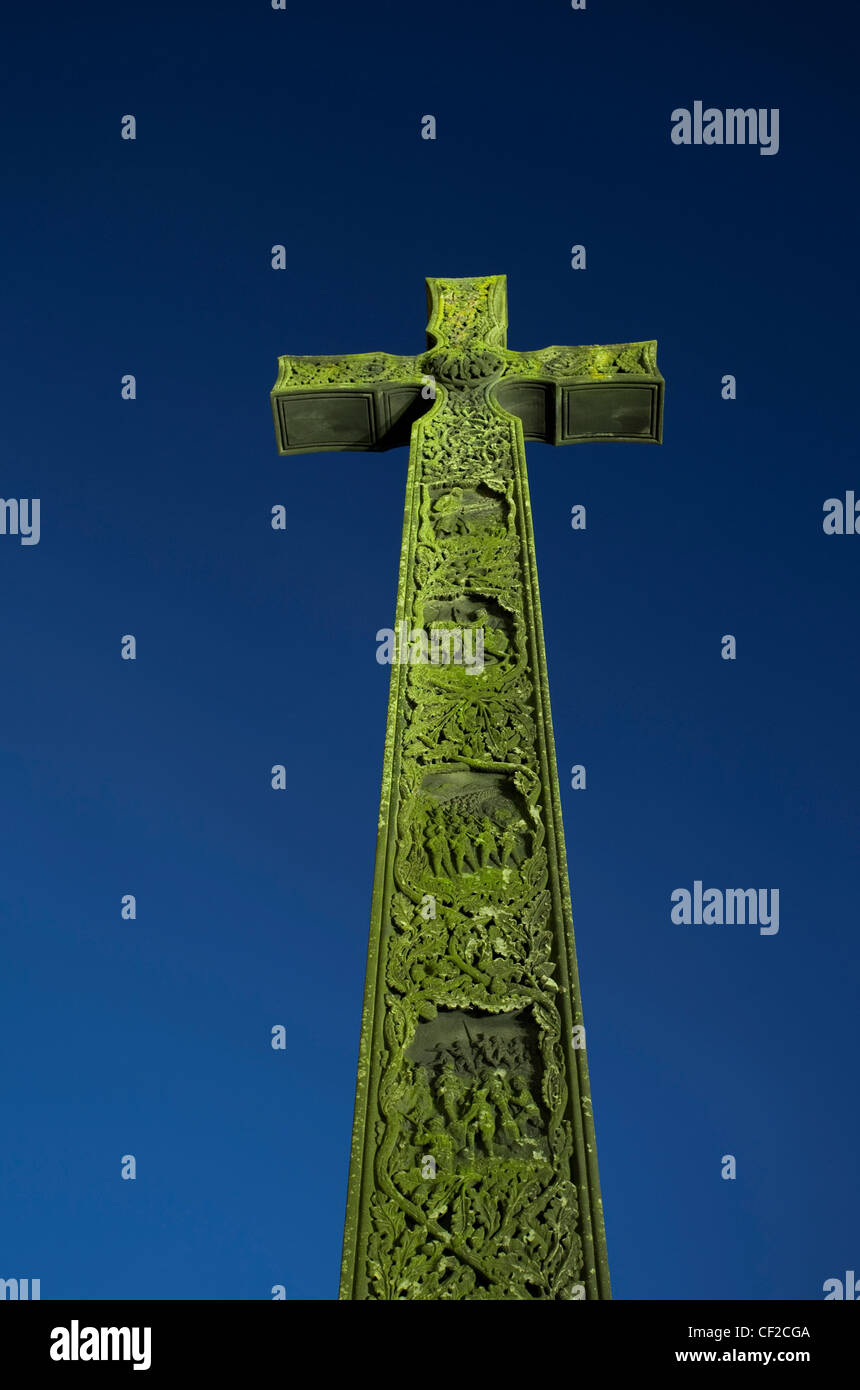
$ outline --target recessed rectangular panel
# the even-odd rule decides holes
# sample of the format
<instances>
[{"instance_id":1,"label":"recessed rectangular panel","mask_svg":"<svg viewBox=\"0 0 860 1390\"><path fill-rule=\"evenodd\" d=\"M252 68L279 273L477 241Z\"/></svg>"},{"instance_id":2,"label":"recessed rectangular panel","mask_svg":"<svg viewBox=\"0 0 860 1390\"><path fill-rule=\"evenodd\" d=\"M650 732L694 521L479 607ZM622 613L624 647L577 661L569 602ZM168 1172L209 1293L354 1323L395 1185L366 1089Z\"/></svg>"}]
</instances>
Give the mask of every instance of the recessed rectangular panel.
<instances>
[{"instance_id":1,"label":"recessed rectangular panel","mask_svg":"<svg viewBox=\"0 0 860 1390\"><path fill-rule=\"evenodd\" d=\"M565 389L564 397L562 442L596 437L626 439L640 437L644 439L657 439L657 392L655 384L622 384L596 383Z\"/></svg>"},{"instance_id":2,"label":"recessed rectangular panel","mask_svg":"<svg viewBox=\"0 0 860 1390\"><path fill-rule=\"evenodd\" d=\"M494 395L500 407L521 418L524 437L528 440L538 440L546 442L555 442L551 433L553 416L552 403L553 387L537 382L506 381L499 384Z\"/></svg>"},{"instance_id":3,"label":"recessed rectangular panel","mask_svg":"<svg viewBox=\"0 0 860 1390\"><path fill-rule=\"evenodd\" d=\"M371 448L375 441L373 401L372 393L354 392L329 392L317 391L309 394L291 394L277 399L281 428L282 448L292 450L355 448Z\"/></svg>"},{"instance_id":4,"label":"recessed rectangular panel","mask_svg":"<svg viewBox=\"0 0 860 1390\"><path fill-rule=\"evenodd\" d=\"M432 400L422 398L420 387L412 387L399 389L390 387L385 390L383 398L386 416L384 443L387 448L409 443L412 424L432 406Z\"/></svg>"}]
</instances>

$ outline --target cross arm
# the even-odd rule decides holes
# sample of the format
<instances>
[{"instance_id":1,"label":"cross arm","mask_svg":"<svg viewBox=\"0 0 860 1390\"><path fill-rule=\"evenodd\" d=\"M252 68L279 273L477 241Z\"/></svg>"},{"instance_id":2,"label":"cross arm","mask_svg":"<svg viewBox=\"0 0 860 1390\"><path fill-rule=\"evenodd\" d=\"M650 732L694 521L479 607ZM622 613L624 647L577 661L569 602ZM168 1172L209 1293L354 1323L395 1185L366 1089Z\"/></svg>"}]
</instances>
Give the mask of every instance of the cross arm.
<instances>
[{"instance_id":1,"label":"cross arm","mask_svg":"<svg viewBox=\"0 0 860 1390\"><path fill-rule=\"evenodd\" d=\"M340 356L282 356L278 358L279 371L271 396L278 452L282 455L323 451L356 450L380 451L409 443L411 424L431 406L430 392L422 396L422 388L427 381L420 358L378 352Z\"/></svg>"},{"instance_id":2,"label":"cross arm","mask_svg":"<svg viewBox=\"0 0 860 1390\"><path fill-rule=\"evenodd\" d=\"M655 340L634 343L574 347L554 346L530 353L507 352L508 360L493 393L500 407L522 418L524 438L554 444L602 441L661 442L664 380L657 367Z\"/></svg>"}]
</instances>

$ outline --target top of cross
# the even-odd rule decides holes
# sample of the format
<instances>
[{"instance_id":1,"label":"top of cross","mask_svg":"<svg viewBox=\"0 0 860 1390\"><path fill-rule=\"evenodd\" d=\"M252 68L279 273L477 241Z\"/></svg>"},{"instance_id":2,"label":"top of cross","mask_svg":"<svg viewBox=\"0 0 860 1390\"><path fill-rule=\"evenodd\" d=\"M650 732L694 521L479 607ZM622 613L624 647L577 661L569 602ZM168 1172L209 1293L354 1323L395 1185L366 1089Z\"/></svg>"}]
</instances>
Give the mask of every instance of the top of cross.
<instances>
[{"instance_id":1,"label":"top of cross","mask_svg":"<svg viewBox=\"0 0 860 1390\"><path fill-rule=\"evenodd\" d=\"M553 443L605 440L661 441L663 381L656 364L656 341L572 347L554 346L524 354L507 349L506 276L488 276L459 279L427 278L427 351L414 357L378 352L337 356L280 356L278 377L271 394L279 454L331 450L380 450L408 443L410 425L434 403L430 380L445 393L465 389L491 391L499 405L522 419L525 438Z\"/></svg>"}]
</instances>

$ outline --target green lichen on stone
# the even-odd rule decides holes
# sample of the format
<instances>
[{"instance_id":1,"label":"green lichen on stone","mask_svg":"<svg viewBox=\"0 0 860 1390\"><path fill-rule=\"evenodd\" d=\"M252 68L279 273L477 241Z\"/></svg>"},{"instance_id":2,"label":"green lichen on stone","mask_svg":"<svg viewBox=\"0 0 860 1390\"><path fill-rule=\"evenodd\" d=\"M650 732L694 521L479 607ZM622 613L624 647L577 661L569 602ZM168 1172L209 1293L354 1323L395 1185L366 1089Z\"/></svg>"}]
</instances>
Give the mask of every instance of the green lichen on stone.
<instances>
[{"instance_id":1,"label":"green lichen on stone","mask_svg":"<svg viewBox=\"0 0 860 1390\"><path fill-rule=\"evenodd\" d=\"M485 659L480 675L461 665L394 665L392 670L340 1297L376 1300L561 1300L610 1297L585 1050L572 1045L573 1026L582 1024L525 462L523 418L531 438L659 440L663 390L653 342L515 353L506 348L506 280L498 277L428 280L428 350L412 358L375 353L338 358L282 357L272 398L279 448L284 454L324 448L383 448L398 439L396 421L413 412L396 619L425 632L453 627L483 631ZM432 377L436 399L420 396Z\"/></svg>"}]
</instances>

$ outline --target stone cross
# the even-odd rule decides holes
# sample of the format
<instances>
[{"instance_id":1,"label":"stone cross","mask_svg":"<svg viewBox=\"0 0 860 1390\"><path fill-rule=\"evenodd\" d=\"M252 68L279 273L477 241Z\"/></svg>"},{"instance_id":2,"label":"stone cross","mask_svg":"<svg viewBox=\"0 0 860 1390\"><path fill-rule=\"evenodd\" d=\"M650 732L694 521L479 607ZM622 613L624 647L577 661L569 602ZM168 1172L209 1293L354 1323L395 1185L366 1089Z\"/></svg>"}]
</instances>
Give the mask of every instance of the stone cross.
<instances>
[{"instance_id":1,"label":"stone cross","mask_svg":"<svg viewBox=\"0 0 860 1390\"><path fill-rule=\"evenodd\" d=\"M411 358L378 352L337 357L282 356L271 398L279 453L382 449L410 443L403 535L393 655L340 1294L355 1300L558 1300L610 1298L610 1293L523 442L660 441L663 391L654 341L519 352L508 350L505 276L428 280L427 351Z\"/></svg>"}]
</instances>

